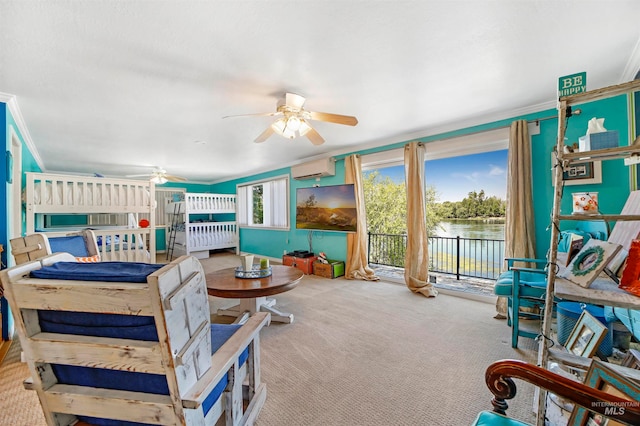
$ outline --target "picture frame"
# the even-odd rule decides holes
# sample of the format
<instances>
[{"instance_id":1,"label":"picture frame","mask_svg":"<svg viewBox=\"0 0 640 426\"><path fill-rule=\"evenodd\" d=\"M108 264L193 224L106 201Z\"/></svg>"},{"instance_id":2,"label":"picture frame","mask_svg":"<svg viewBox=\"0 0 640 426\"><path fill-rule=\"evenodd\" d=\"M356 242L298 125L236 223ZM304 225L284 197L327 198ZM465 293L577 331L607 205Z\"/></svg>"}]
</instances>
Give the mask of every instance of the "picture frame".
<instances>
[{"instance_id":1,"label":"picture frame","mask_svg":"<svg viewBox=\"0 0 640 426\"><path fill-rule=\"evenodd\" d=\"M602 170L601 161L597 161L585 160L584 162L576 163L572 163L571 166L565 167L563 171L563 182L565 186L577 185L596 184L602 183ZM554 184L555 171L555 167L558 162L554 151L551 154L552 157L551 164L552 179L550 183Z\"/></svg>"},{"instance_id":2,"label":"picture frame","mask_svg":"<svg viewBox=\"0 0 640 426\"><path fill-rule=\"evenodd\" d=\"M640 384L637 382L625 377L601 361L593 360L583 382L587 385L595 388L631 401L640 401ZM615 414L624 411L624 406L611 404L610 410L611 415L607 417L594 413L587 409L579 406L574 408L567 424L569 426L618 426L627 424L615 421Z\"/></svg>"},{"instance_id":3,"label":"picture frame","mask_svg":"<svg viewBox=\"0 0 640 426\"><path fill-rule=\"evenodd\" d=\"M630 348L627 354L621 363L622 366L638 370L640 370L640 351Z\"/></svg>"},{"instance_id":4,"label":"picture frame","mask_svg":"<svg viewBox=\"0 0 640 426\"><path fill-rule=\"evenodd\" d=\"M590 358L595 354L600 344L604 339L608 329L607 327L585 309L582 312L577 322L571 332L565 344L566 350L575 355Z\"/></svg>"},{"instance_id":5,"label":"picture frame","mask_svg":"<svg viewBox=\"0 0 640 426\"><path fill-rule=\"evenodd\" d=\"M622 247L620 244L611 243L606 241L597 240L592 238L586 243L569 263L566 268L561 269L557 276L566 279L584 288L588 288L608 264L611 259L619 252Z\"/></svg>"}]
</instances>

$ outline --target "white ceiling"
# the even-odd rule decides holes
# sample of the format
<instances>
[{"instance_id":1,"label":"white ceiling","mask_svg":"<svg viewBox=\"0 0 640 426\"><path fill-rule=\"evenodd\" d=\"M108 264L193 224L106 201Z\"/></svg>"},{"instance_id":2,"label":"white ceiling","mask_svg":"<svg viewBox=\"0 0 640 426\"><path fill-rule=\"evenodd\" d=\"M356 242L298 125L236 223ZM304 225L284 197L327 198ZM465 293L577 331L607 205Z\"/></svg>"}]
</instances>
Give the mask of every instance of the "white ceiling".
<instances>
[{"instance_id":1,"label":"white ceiling","mask_svg":"<svg viewBox=\"0 0 640 426\"><path fill-rule=\"evenodd\" d=\"M62 1L0 0L0 92L14 96L44 170L119 176L148 172L156 165L197 182L211 182L277 168L319 156L333 155L457 129L555 106L558 77L586 70L589 90L631 80L640 68L640 1L487 0L359 1L300 0L280 1ZM260 145L252 141L273 121L272 117L221 118L227 115L274 112L278 98L288 91L305 96L308 110L357 116L359 123L356 127L313 122L327 143L315 147L305 138L290 140L275 135Z\"/></svg>"}]
</instances>

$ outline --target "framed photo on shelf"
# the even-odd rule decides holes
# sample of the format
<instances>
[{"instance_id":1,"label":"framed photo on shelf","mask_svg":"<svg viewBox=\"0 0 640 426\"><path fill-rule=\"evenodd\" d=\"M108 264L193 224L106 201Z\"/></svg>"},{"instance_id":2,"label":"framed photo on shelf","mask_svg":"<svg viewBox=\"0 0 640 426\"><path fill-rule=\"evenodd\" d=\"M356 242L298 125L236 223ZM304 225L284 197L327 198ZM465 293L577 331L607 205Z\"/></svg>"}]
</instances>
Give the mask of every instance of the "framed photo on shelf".
<instances>
[{"instance_id":1,"label":"framed photo on shelf","mask_svg":"<svg viewBox=\"0 0 640 426\"><path fill-rule=\"evenodd\" d=\"M586 310L583 310L576 324L572 330L565 344L567 351L575 355L590 358L595 354L600 344L603 340L608 330L606 326L597 319Z\"/></svg>"},{"instance_id":2,"label":"framed photo on shelf","mask_svg":"<svg viewBox=\"0 0 640 426\"><path fill-rule=\"evenodd\" d=\"M574 163L564 168L563 173L563 182L565 186L572 185L597 184L602 183L602 170L601 161L593 161L585 160L584 162ZM552 185L554 184L555 170L554 172L557 162L555 152L552 152L551 170L552 172Z\"/></svg>"},{"instance_id":3,"label":"framed photo on shelf","mask_svg":"<svg viewBox=\"0 0 640 426\"><path fill-rule=\"evenodd\" d=\"M640 384L623 376L615 371L604 363L597 360L593 360L585 378L585 384L613 395L629 400L629 403L637 403L640 399ZM568 422L568 426L619 426L627 424L615 420L616 413L624 412L624 408L623 404L618 405L612 404L609 411L612 414L607 417L592 412L580 406L575 407Z\"/></svg>"},{"instance_id":4,"label":"framed photo on shelf","mask_svg":"<svg viewBox=\"0 0 640 426\"><path fill-rule=\"evenodd\" d=\"M605 241L597 240L592 238L586 243L569 263L566 268L564 268L559 272L558 276L566 279L587 289L603 270L609 262L621 249L621 245Z\"/></svg>"}]
</instances>

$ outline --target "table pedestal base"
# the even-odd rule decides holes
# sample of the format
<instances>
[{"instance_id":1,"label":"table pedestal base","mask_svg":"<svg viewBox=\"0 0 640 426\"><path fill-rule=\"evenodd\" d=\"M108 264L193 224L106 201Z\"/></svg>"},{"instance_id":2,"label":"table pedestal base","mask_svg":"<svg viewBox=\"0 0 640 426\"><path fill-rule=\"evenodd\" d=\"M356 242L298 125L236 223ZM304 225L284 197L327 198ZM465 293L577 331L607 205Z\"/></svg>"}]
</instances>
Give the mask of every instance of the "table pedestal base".
<instances>
[{"instance_id":1,"label":"table pedestal base","mask_svg":"<svg viewBox=\"0 0 640 426\"><path fill-rule=\"evenodd\" d=\"M292 323L294 319L293 314L283 312L275 308L276 300L272 298L260 297L255 298L250 298L240 299L240 304L234 306L226 309L218 309L217 315L230 316L236 317L235 323L243 324L253 313L260 312L269 312L271 315L271 321L285 323Z\"/></svg>"}]
</instances>

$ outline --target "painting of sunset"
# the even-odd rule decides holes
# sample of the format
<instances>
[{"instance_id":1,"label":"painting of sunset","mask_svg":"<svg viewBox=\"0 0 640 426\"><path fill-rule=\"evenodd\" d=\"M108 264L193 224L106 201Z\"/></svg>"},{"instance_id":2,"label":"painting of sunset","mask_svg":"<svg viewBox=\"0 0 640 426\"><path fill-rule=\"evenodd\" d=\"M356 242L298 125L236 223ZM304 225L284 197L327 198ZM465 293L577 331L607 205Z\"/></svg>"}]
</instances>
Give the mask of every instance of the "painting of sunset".
<instances>
[{"instance_id":1,"label":"painting of sunset","mask_svg":"<svg viewBox=\"0 0 640 426\"><path fill-rule=\"evenodd\" d=\"M320 187L298 188L296 192L296 229L318 230L351 232L356 232L357 226L357 217L354 188L354 184L346 184Z\"/></svg>"}]
</instances>

